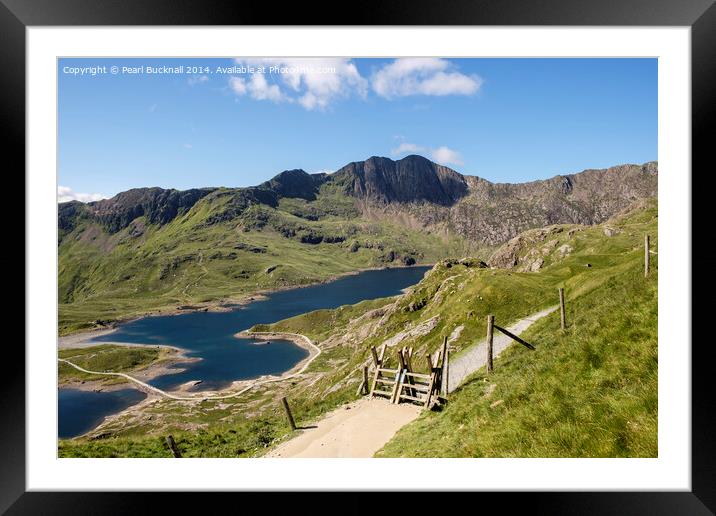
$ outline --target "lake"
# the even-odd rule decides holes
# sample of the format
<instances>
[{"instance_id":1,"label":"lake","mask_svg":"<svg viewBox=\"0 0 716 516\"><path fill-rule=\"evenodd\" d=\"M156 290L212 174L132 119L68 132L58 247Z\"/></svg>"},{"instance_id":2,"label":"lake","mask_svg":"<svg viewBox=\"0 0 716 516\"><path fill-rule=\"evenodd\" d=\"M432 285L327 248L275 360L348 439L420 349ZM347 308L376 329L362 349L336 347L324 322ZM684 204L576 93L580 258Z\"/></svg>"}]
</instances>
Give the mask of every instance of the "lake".
<instances>
[{"instance_id":1,"label":"lake","mask_svg":"<svg viewBox=\"0 0 716 516\"><path fill-rule=\"evenodd\" d=\"M126 408L138 403L146 398L146 394L134 388L130 388L113 391L101 392L85 391L67 388L58 389L58 438L68 438L83 434L98 426L106 416L120 412Z\"/></svg>"},{"instance_id":2,"label":"lake","mask_svg":"<svg viewBox=\"0 0 716 516\"><path fill-rule=\"evenodd\" d=\"M251 339L236 339L234 334L260 323L270 323L319 309L330 309L366 300L398 295L404 289L419 282L430 266L415 266L365 271L326 283L271 293L265 298L226 312L192 312L176 315L146 317L122 324L111 334L95 337L92 342L118 342L130 344L169 345L185 349L187 356L201 358L195 362L175 365L178 372L155 377L149 383L164 390L170 390L189 381L202 381L191 390L219 389L236 380L252 379L264 375L280 375L308 356L308 351L288 341L274 340L269 344ZM110 394L90 392L86 395L99 395Z\"/></svg>"}]
</instances>

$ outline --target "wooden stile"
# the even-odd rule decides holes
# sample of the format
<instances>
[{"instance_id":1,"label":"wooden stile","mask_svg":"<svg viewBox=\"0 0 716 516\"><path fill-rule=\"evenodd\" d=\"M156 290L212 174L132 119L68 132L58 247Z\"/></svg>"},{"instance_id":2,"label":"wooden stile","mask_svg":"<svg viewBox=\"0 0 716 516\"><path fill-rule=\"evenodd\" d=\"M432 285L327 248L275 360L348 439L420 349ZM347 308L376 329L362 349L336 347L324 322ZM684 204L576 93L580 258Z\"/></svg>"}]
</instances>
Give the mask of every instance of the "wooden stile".
<instances>
[{"instance_id":1,"label":"wooden stile","mask_svg":"<svg viewBox=\"0 0 716 516\"><path fill-rule=\"evenodd\" d=\"M371 352L375 367L379 367L379 363L378 356L376 351L375 346L371 346L370 350Z\"/></svg>"},{"instance_id":2,"label":"wooden stile","mask_svg":"<svg viewBox=\"0 0 716 516\"><path fill-rule=\"evenodd\" d=\"M377 396L383 396L387 398L393 403L398 404L402 401L406 401L418 403L425 407L430 407L433 402L439 398L439 391L442 380L442 371L447 353L447 339L444 339L442 349L438 349L433 356L425 354L429 373L419 373L414 371L412 362L413 348L405 346L397 351L398 365L396 369L385 367L385 344L380 354L376 354L376 370L370 390L370 398ZM390 390L385 387L393 386Z\"/></svg>"},{"instance_id":3,"label":"wooden stile","mask_svg":"<svg viewBox=\"0 0 716 516\"><path fill-rule=\"evenodd\" d=\"M402 369L399 367L395 369L384 367L387 361L385 358L386 344L382 345L380 354L375 358L376 362L376 368L372 384L370 390L370 400L377 395L386 397L392 402L394 401ZM382 385L393 385L390 391L381 388Z\"/></svg>"}]
</instances>

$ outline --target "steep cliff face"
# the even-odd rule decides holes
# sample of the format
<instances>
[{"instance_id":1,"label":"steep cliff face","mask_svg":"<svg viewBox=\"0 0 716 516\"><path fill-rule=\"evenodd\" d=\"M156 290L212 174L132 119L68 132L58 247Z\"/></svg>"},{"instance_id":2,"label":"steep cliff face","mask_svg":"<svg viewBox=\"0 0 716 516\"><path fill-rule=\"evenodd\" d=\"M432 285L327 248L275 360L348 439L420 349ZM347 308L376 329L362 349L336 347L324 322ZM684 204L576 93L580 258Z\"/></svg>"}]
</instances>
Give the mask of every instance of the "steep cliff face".
<instances>
[{"instance_id":1,"label":"steep cliff face","mask_svg":"<svg viewBox=\"0 0 716 516\"><path fill-rule=\"evenodd\" d=\"M601 170L588 170L581 173L554 177L550 179L518 184L494 183L475 176L463 176L468 190L453 202L448 204L434 203L416 200L390 204L382 209L387 215L401 221L401 215L406 214L427 228L439 228L477 243L491 246L505 242L523 231L553 224L569 223L590 225L600 223L638 200L657 196L658 164L651 162L641 165L623 165ZM377 202L370 207L375 212Z\"/></svg>"},{"instance_id":2,"label":"steep cliff face","mask_svg":"<svg viewBox=\"0 0 716 516\"><path fill-rule=\"evenodd\" d=\"M657 163L651 162L641 165L623 165L601 170L588 170L581 173L555 177L547 180L518 184L495 184L476 178L470 178L470 194L452 207L447 217L455 231L469 239L493 245L502 243L525 230L555 224L569 223L590 225L600 223L632 204L637 200L657 196Z\"/></svg>"},{"instance_id":3,"label":"steep cliff face","mask_svg":"<svg viewBox=\"0 0 716 516\"><path fill-rule=\"evenodd\" d=\"M412 155L403 159L395 161L382 157L372 157L365 161L350 163L336 172L330 180L336 183L343 185L347 194L362 200L380 203L389 203L426 202L444 206L451 205L468 193L467 181L464 176L446 167L439 165L419 156Z\"/></svg>"}]
</instances>

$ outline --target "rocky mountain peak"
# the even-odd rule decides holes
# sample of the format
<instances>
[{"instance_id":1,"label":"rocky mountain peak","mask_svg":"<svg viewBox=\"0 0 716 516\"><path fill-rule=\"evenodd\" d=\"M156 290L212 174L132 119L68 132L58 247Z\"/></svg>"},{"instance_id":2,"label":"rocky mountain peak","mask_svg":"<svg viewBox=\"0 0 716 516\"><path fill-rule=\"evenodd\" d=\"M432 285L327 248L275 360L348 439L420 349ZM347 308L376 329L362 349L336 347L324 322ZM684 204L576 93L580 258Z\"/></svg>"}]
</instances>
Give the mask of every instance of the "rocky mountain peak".
<instances>
[{"instance_id":1,"label":"rocky mountain peak","mask_svg":"<svg viewBox=\"0 0 716 516\"><path fill-rule=\"evenodd\" d=\"M318 188L325 178L325 174L309 174L301 169L285 170L270 180L259 185L259 188L264 188L272 190L280 197L301 198L310 201L315 200Z\"/></svg>"},{"instance_id":2,"label":"rocky mountain peak","mask_svg":"<svg viewBox=\"0 0 716 516\"><path fill-rule=\"evenodd\" d=\"M451 169L437 164L421 156L411 155L396 161L383 157L373 156L364 161L350 163L335 173L331 179L344 185L346 193L363 200L384 203L396 202L400 203L421 201L448 206L467 194L468 188L465 177Z\"/></svg>"}]
</instances>

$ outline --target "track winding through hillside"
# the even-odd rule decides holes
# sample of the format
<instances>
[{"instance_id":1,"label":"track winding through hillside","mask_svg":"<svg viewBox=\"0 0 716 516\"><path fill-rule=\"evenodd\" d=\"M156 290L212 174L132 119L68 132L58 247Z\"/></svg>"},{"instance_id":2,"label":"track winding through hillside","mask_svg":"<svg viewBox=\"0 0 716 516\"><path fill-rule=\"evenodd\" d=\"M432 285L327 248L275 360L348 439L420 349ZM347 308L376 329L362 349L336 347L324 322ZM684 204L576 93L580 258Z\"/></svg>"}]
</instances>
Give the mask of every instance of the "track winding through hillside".
<instances>
[{"instance_id":1,"label":"track winding through hillside","mask_svg":"<svg viewBox=\"0 0 716 516\"><path fill-rule=\"evenodd\" d=\"M420 415L421 408L415 405L405 404L394 405L383 399L372 399L364 398L355 402L343 405L334 410L312 425L302 428L302 432L291 439L282 443L265 455L265 457L344 458L370 458L389 441L400 428L414 420ZM471 374L478 370L486 364L486 339L472 346L463 354L450 363L448 388L451 393ZM535 322L557 310L558 305L538 312L517 321L505 329L518 336ZM493 356L497 356L512 343L512 339L496 331L493 340Z\"/></svg>"},{"instance_id":2,"label":"track winding through hillside","mask_svg":"<svg viewBox=\"0 0 716 516\"><path fill-rule=\"evenodd\" d=\"M464 353L455 359L450 361L448 373L448 392L452 392L456 390L464 380L468 376L484 366L487 362L487 344L485 339L472 346ZM556 305L519 320L504 329L518 336L538 320L556 311L560 307ZM493 356L496 357L513 342L511 338L495 330L493 340ZM499 324L500 320L495 322Z\"/></svg>"}]
</instances>

